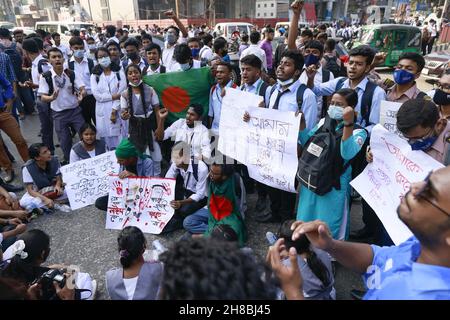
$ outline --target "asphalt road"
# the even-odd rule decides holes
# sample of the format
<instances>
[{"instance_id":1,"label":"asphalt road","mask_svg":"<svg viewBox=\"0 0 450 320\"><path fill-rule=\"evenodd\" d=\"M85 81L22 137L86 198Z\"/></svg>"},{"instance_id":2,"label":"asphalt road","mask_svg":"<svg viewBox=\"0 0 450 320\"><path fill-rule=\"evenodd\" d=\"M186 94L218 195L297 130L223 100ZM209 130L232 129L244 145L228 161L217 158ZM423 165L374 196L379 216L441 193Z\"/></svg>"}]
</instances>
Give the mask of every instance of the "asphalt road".
<instances>
[{"instance_id":1,"label":"asphalt road","mask_svg":"<svg viewBox=\"0 0 450 320\"><path fill-rule=\"evenodd\" d=\"M51 236L51 252L48 258L47 264L61 263L78 265L83 272L87 272L98 282L97 299L107 299L104 284L105 272L111 268L120 266L117 247L118 231L105 229L105 213L98 210L92 206L68 213L60 212L42 216L34 220L28 225L29 229L42 229ZM248 246L252 248L260 258L264 258L268 246L265 236L267 231L276 232L279 226L275 224L260 224L253 219L254 215L255 196L251 195L249 199L249 209L246 215L246 219L249 235ZM335 285L338 299L350 299L349 293L351 289L363 289L363 284L359 275L338 265L336 269L336 276ZM38 135L40 126L38 116L34 115L28 117L20 124L28 144L40 142ZM181 236L184 232L179 231L163 236L146 235L149 245L153 240L158 239L167 247L173 245ZM4 139L9 149L15 156L17 160L14 166L17 176L14 183L21 184L21 167L23 163L18 155L17 151L7 136L3 134ZM360 202L353 205L351 213L351 230L356 230L362 227ZM419 79L418 83L420 90L427 91L431 89L430 85ZM389 76L389 71L383 71L381 76L385 77ZM63 156L59 147L57 151L58 156Z\"/></svg>"}]
</instances>

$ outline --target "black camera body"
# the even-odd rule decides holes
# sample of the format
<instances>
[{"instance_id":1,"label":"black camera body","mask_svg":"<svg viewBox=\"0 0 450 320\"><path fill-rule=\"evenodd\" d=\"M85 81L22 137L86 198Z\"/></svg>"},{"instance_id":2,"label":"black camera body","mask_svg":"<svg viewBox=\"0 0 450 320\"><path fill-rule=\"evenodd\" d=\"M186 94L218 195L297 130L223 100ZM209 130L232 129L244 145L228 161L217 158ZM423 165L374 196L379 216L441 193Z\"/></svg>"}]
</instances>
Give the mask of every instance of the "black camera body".
<instances>
[{"instance_id":1,"label":"black camera body","mask_svg":"<svg viewBox=\"0 0 450 320\"><path fill-rule=\"evenodd\" d=\"M51 269L41 275L37 281L41 286L42 290L42 298L46 300L51 298L52 297L56 294L53 282L57 282L60 288L64 287L66 283L66 277L62 271L58 269Z\"/></svg>"}]
</instances>

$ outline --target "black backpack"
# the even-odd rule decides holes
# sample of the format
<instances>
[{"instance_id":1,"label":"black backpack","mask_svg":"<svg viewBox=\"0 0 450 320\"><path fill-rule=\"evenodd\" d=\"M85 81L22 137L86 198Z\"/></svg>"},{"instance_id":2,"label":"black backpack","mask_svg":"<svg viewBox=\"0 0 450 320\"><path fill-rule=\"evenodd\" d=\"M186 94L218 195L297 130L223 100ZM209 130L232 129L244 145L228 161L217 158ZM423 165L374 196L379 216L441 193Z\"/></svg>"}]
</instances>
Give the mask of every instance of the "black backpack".
<instances>
[{"instance_id":1,"label":"black backpack","mask_svg":"<svg viewBox=\"0 0 450 320\"><path fill-rule=\"evenodd\" d=\"M41 76L43 73L43 67L44 65L48 65L49 63L50 62L46 59L42 59L38 61L38 72Z\"/></svg>"},{"instance_id":2,"label":"black backpack","mask_svg":"<svg viewBox=\"0 0 450 320\"><path fill-rule=\"evenodd\" d=\"M17 81L22 82L25 80L25 74L22 69L23 60L16 48L16 43L12 43L12 45L11 46L7 48L0 44L0 51L2 51L9 56L10 59L12 64Z\"/></svg>"},{"instance_id":3,"label":"black backpack","mask_svg":"<svg viewBox=\"0 0 450 320\"><path fill-rule=\"evenodd\" d=\"M341 66L338 65L336 57L332 57L324 56L324 58L326 61L327 62L323 68L328 71L332 72L335 78L344 76L344 77L348 74L345 72L345 68L341 62Z\"/></svg>"},{"instance_id":4,"label":"black backpack","mask_svg":"<svg viewBox=\"0 0 450 320\"><path fill-rule=\"evenodd\" d=\"M160 65L160 74L162 74L166 73L166 67L162 65ZM147 75L148 70L150 67L150 65L147 66L146 65L142 72L143 75Z\"/></svg>"},{"instance_id":5,"label":"black backpack","mask_svg":"<svg viewBox=\"0 0 450 320\"><path fill-rule=\"evenodd\" d=\"M365 166L361 159L365 157L365 149L364 145L356 156L345 164L340 152L340 146L343 133L343 129L336 131L337 122L327 116L324 123L306 143L299 159L297 178L300 183L316 194L322 196L329 192L334 188L340 191L340 176L352 164L352 177L360 173ZM354 129L363 129L355 124Z\"/></svg>"},{"instance_id":6,"label":"black backpack","mask_svg":"<svg viewBox=\"0 0 450 320\"><path fill-rule=\"evenodd\" d=\"M53 94L54 90L52 75L51 71L49 71L42 74L43 77L46 81L48 85L49 89L48 96L49 94L49 96ZM69 78L72 86L72 94L75 94L75 72L71 71L73 70L65 69L64 72Z\"/></svg>"}]
</instances>

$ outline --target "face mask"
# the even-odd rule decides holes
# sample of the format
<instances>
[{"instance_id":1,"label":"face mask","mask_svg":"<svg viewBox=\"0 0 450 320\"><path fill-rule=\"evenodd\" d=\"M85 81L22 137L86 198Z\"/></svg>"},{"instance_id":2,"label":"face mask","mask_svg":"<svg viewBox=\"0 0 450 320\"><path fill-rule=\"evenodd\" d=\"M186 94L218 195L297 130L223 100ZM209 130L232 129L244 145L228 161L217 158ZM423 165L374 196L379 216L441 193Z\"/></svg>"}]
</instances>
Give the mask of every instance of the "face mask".
<instances>
[{"instance_id":1,"label":"face mask","mask_svg":"<svg viewBox=\"0 0 450 320\"><path fill-rule=\"evenodd\" d=\"M309 54L304 57L305 65L307 67L311 65L315 65L319 62L320 58L318 56L311 54Z\"/></svg>"},{"instance_id":2,"label":"face mask","mask_svg":"<svg viewBox=\"0 0 450 320\"><path fill-rule=\"evenodd\" d=\"M88 46L89 50L91 50L92 51L97 49L95 48L97 48L95 44L91 44L89 45Z\"/></svg>"},{"instance_id":3,"label":"face mask","mask_svg":"<svg viewBox=\"0 0 450 320\"><path fill-rule=\"evenodd\" d=\"M165 39L168 43L168 44L172 45L176 43L177 39L175 35L171 34L166 34Z\"/></svg>"},{"instance_id":4,"label":"face mask","mask_svg":"<svg viewBox=\"0 0 450 320\"><path fill-rule=\"evenodd\" d=\"M191 50L192 56L194 57L198 57L199 55L200 49L196 48L192 49Z\"/></svg>"},{"instance_id":5,"label":"face mask","mask_svg":"<svg viewBox=\"0 0 450 320\"><path fill-rule=\"evenodd\" d=\"M437 136L433 136L424 139L420 139L410 143L412 150L419 150L426 151L430 149L437 139Z\"/></svg>"},{"instance_id":6,"label":"face mask","mask_svg":"<svg viewBox=\"0 0 450 320\"><path fill-rule=\"evenodd\" d=\"M438 105L450 105L450 94L447 93L441 90L442 89L437 89L435 92L433 99L434 102Z\"/></svg>"},{"instance_id":7,"label":"face mask","mask_svg":"<svg viewBox=\"0 0 450 320\"><path fill-rule=\"evenodd\" d=\"M80 59L84 58L84 56L85 50L75 50L74 53L74 57L78 59Z\"/></svg>"},{"instance_id":8,"label":"face mask","mask_svg":"<svg viewBox=\"0 0 450 320\"><path fill-rule=\"evenodd\" d=\"M335 105L330 105L328 110L328 114L331 119L338 120L342 120L343 118L343 108Z\"/></svg>"},{"instance_id":9,"label":"face mask","mask_svg":"<svg viewBox=\"0 0 450 320\"><path fill-rule=\"evenodd\" d=\"M180 64L181 69L184 71L186 71L190 69L191 67L190 63L185 63L187 64Z\"/></svg>"},{"instance_id":10,"label":"face mask","mask_svg":"<svg viewBox=\"0 0 450 320\"><path fill-rule=\"evenodd\" d=\"M394 80L397 84L401 85L410 83L410 82L414 81L414 74L405 70L401 69L399 70L395 70L394 73Z\"/></svg>"},{"instance_id":11,"label":"face mask","mask_svg":"<svg viewBox=\"0 0 450 320\"><path fill-rule=\"evenodd\" d=\"M138 80L140 81L138 83L134 83L130 82L130 85L133 87L138 87L142 84L142 80Z\"/></svg>"},{"instance_id":12,"label":"face mask","mask_svg":"<svg viewBox=\"0 0 450 320\"><path fill-rule=\"evenodd\" d=\"M291 85L294 81L294 79L292 78L284 81L277 79L278 84L280 84L282 86L286 86Z\"/></svg>"},{"instance_id":13,"label":"face mask","mask_svg":"<svg viewBox=\"0 0 450 320\"><path fill-rule=\"evenodd\" d=\"M104 58L100 58L98 61L101 67L106 68L110 66L111 62L111 61L110 57L102 57Z\"/></svg>"},{"instance_id":14,"label":"face mask","mask_svg":"<svg viewBox=\"0 0 450 320\"><path fill-rule=\"evenodd\" d=\"M138 57L138 53L134 52L133 53L127 54L128 58L133 61L137 59L138 59L139 55Z\"/></svg>"}]
</instances>

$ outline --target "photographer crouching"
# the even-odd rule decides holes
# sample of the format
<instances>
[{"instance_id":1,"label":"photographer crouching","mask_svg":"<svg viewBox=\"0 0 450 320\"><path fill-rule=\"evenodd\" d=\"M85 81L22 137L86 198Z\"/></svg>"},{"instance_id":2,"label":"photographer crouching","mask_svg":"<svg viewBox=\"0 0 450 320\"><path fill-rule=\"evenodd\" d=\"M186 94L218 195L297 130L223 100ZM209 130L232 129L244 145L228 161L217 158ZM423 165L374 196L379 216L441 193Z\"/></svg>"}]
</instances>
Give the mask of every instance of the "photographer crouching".
<instances>
[{"instance_id":1,"label":"photographer crouching","mask_svg":"<svg viewBox=\"0 0 450 320\"><path fill-rule=\"evenodd\" d=\"M16 243L11 248L4 252L3 259L3 270L0 270L0 299L2 299L2 291L11 286L24 288L22 299L43 300L90 300L94 298L96 287L96 283L87 273L74 273L65 266L61 265L53 265L46 267L41 266L46 260L50 252L50 238L46 233L37 229L26 231L21 235Z\"/></svg>"}]
</instances>

